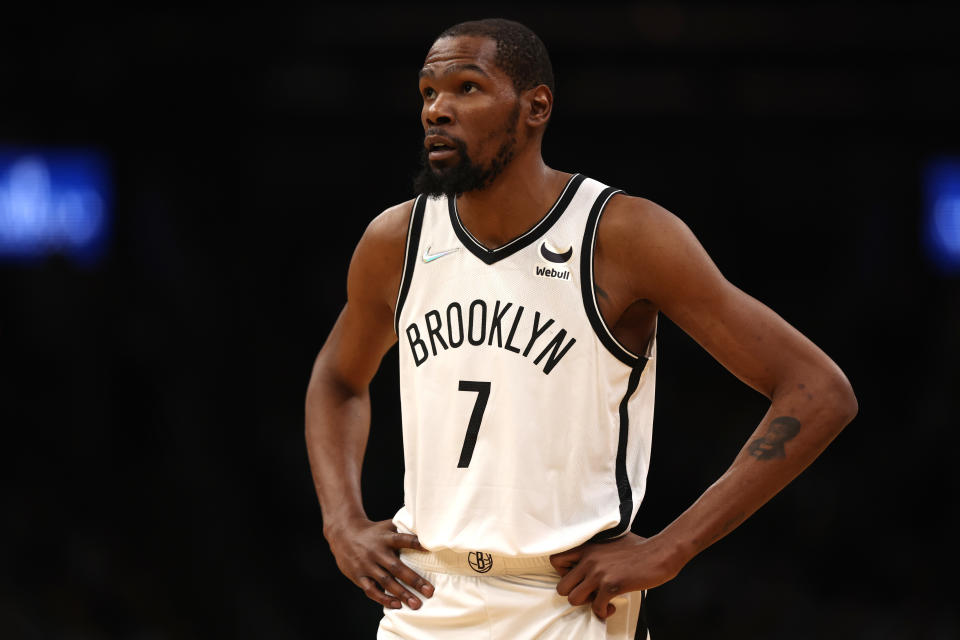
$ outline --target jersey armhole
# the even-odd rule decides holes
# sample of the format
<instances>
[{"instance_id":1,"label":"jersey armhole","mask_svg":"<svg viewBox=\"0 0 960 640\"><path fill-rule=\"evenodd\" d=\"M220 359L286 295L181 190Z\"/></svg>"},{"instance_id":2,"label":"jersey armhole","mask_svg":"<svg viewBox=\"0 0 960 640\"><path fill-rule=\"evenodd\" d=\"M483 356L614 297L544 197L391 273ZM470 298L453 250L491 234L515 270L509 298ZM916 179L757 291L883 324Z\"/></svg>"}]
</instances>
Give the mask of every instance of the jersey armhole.
<instances>
[{"instance_id":1,"label":"jersey armhole","mask_svg":"<svg viewBox=\"0 0 960 640\"><path fill-rule=\"evenodd\" d=\"M614 195L623 191L613 187L607 187L597 197L589 213L583 239L581 254L581 292L585 311L595 333L606 349L621 362L633 368L643 365L653 355L652 351L655 338L655 332L645 354L641 356L630 351L617 340L603 319L596 297L594 279L594 257L597 232L601 215L607 203Z\"/></svg>"},{"instance_id":2,"label":"jersey armhole","mask_svg":"<svg viewBox=\"0 0 960 640\"><path fill-rule=\"evenodd\" d=\"M394 326L395 332L399 337L399 320L402 308L408 293L416 263L427 197L421 193L415 200L408 225L408 229L401 280L395 311Z\"/></svg>"}]
</instances>

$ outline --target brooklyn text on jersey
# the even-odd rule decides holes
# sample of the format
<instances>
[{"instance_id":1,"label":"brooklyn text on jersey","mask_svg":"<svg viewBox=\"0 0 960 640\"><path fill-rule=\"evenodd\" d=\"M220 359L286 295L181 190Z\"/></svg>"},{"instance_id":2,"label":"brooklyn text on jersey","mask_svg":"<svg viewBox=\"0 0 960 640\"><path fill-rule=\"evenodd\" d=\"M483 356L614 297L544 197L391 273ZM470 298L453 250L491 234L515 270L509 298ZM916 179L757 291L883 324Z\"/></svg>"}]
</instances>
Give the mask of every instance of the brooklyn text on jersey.
<instances>
[{"instance_id":1,"label":"brooklyn text on jersey","mask_svg":"<svg viewBox=\"0 0 960 640\"><path fill-rule=\"evenodd\" d=\"M467 344L477 347L492 346L496 338L497 347L528 357L535 346L545 345L533 359L533 364L538 365L546 358L543 369L544 374L549 374L576 342L576 338L567 339L567 330L561 329L550 338L545 336L555 323L554 318L547 318L538 311L530 312L522 305L496 300L492 304L478 298L466 305L455 301L448 304L443 315L435 308L423 315L423 331L416 321L407 326L406 333L415 364L418 368L431 356L438 356L438 344L442 350L456 349ZM431 345L428 351L426 341Z\"/></svg>"}]
</instances>

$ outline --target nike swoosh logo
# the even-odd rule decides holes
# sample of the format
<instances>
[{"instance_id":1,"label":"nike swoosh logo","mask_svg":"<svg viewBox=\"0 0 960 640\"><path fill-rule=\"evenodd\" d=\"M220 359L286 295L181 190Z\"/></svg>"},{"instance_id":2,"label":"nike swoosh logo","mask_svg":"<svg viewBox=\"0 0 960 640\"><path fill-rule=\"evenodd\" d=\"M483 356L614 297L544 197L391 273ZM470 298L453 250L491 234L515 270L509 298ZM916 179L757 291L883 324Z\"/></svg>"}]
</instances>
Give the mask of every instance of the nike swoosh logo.
<instances>
[{"instance_id":1,"label":"nike swoosh logo","mask_svg":"<svg viewBox=\"0 0 960 640\"><path fill-rule=\"evenodd\" d=\"M457 247L443 251L433 254L430 253L432 247L429 245L423 254L422 258L424 263L428 263L445 256L450 254L459 250L459 247Z\"/></svg>"},{"instance_id":2,"label":"nike swoosh logo","mask_svg":"<svg viewBox=\"0 0 960 640\"><path fill-rule=\"evenodd\" d=\"M540 250L542 256L548 261L556 263L566 263L573 256L573 250L572 246L566 251L562 253L556 253L547 248L546 242L542 242Z\"/></svg>"}]
</instances>

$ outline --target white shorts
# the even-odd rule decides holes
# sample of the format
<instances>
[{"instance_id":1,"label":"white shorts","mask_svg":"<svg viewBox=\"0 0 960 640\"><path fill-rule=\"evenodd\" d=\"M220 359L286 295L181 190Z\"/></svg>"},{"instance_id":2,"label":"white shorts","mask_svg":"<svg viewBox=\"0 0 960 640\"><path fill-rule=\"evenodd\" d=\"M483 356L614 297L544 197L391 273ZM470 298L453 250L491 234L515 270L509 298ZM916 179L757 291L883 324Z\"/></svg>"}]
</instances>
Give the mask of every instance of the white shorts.
<instances>
[{"instance_id":1,"label":"white shorts","mask_svg":"<svg viewBox=\"0 0 960 640\"><path fill-rule=\"evenodd\" d=\"M611 599L617 611L605 621L598 620L589 605L575 607L555 591L560 577L547 558L508 558L481 553L423 552L403 549L400 559L435 586L433 598L420 597L423 604L419 610L385 608L377 636L378 640L469 640L473 639L496 640L634 640L643 598L642 592L625 593ZM641 623L640 638L650 639L645 630L645 623Z\"/></svg>"}]
</instances>

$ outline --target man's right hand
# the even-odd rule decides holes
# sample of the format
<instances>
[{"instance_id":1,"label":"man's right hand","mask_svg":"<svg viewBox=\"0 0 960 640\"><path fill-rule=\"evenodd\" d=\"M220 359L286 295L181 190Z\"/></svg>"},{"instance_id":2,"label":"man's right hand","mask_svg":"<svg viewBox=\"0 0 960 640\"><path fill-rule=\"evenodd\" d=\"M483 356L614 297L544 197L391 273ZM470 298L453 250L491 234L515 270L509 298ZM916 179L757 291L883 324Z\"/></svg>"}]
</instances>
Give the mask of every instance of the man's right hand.
<instances>
[{"instance_id":1,"label":"man's right hand","mask_svg":"<svg viewBox=\"0 0 960 640\"><path fill-rule=\"evenodd\" d=\"M366 596L387 608L400 609L404 603L414 610L421 606L421 600L400 582L409 585L428 598L433 595L434 587L406 565L400 561L399 550L405 548L425 551L415 535L399 533L390 519L377 522L365 520L343 526L325 528L325 535L342 573L363 590Z\"/></svg>"}]
</instances>

